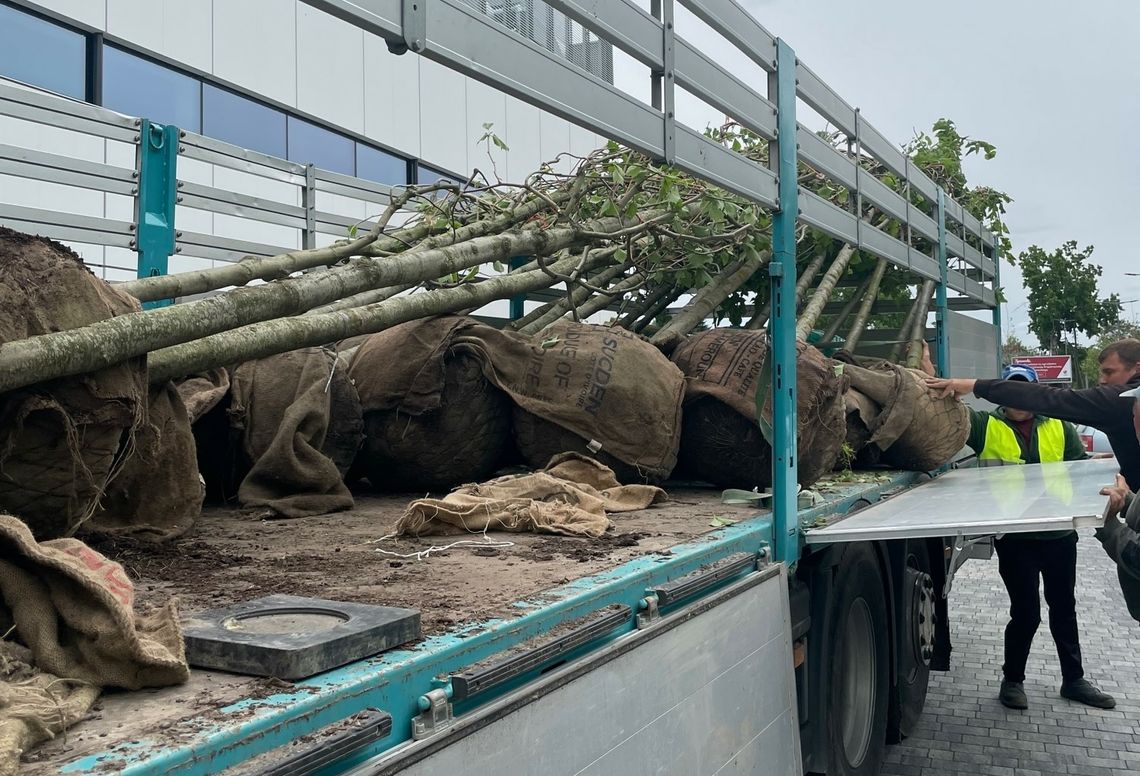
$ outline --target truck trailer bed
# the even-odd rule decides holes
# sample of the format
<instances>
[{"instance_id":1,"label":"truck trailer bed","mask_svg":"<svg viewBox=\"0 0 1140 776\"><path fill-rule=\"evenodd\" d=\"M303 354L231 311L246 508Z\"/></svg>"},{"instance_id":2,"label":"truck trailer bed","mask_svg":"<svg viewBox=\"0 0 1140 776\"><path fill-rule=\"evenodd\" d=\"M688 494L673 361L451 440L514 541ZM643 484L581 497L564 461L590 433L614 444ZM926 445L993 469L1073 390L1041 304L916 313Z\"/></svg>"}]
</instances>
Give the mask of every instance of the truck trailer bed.
<instances>
[{"instance_id":1,"label":"truck trailer bed","mask_svg":"<svg viewBox=\"0 0 1140 776\"><path fill-rule=\"evenodd\" d=\"M599 539L495 532L482 534L401 539L387 538L411 497L358 494L356 507L348 512L291 520L259 521L233 509L207 508L189 536L156 548L128 539L93 541L92 546L123 564L136 585L139 603L143 606L177 596L183 616L275 593L415 608L421 612L424 642L404 647L413 655L454 637L470 639L485 629L480 624L511 620L542 604L543 596L591 577L640 560L668 560L676 547L709 540L767 516L755 506L723 504L719 489L669 488L669 502L648 509L611 516L614 529ZM127 693L106 692L83 722L29 754L22 773L41 774L63 772L120 773L128 763L146 761L165 751L198 749L220 730L258 724L255 718L287 696L286 704L324 692L307 679L297 683L196 670L184 686ZM843 513L859 500L876 501L882 493L913 483L918 474L890 473L821 485L824 501L801 515L808 522ZM414 553L460 540L475 542L417 559Z\"/></svg>"}]
</instances>

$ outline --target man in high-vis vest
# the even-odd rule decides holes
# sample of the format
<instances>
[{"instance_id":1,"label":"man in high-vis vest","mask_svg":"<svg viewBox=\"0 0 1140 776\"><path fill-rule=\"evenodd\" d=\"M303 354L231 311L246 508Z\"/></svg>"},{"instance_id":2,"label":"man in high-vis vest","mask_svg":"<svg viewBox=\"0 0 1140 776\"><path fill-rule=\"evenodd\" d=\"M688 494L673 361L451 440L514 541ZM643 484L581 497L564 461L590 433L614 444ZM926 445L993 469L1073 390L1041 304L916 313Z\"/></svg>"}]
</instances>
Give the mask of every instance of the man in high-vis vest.
<instances>
[{"instance_id":1,"label":"man in high-vis vest","mask_svg":"<svg viewBox=\"0 0 1140 776\"><path fill-rule=\"evenodd\" d=\"M1041 618L1038 580L1043 580L1045 598L1049 608L1049 625L1062 669L1061 696L1098 708L1114 708L1115 701L1084 678L1075 605L1077 534L1073 531L1011 534L995 540L1000 572L1010 600L1010 619L1005 631L1003 675L999 697L1002 704L1013 709L1029 708L1024 686L1026 662ZM1089 457L1073 424L1006 406L994 412L971 411L971 434L966 444L977 454L981 465L1031 464L1083 459ZM1029 367L1016 365L1005 368L1003 379L1037 382L1037 374Z\"/></svg>"}]
</instances>

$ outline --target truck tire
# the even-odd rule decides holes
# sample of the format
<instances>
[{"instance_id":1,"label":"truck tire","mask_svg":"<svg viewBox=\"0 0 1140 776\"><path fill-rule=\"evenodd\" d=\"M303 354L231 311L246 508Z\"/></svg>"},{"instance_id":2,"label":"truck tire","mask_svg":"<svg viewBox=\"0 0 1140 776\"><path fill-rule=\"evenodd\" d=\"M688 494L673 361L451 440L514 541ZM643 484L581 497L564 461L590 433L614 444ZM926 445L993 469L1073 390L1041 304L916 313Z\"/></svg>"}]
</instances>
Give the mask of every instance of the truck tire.
<instances>
[{"instance_id":1,"label":"truck tire","mask_svg":"<svg viewBox=\"0 0 1140 776\"><path fill-rule=\"evenodd\" d=\"M932 564L929 549L924 540L911 539L906 542L901 593L902 607L898 630L898 668L897 691L898 731L903 738L911 735L916 727L925 703L929 679L930 668L935 646L935 591L931 574Z\"/></svg>"},{"instance_id":2,"label":"truck tire","mask_svg":"<svg viewBox=\"0 0 1140 776\"><path fill-rule=\"evenodd\" d=\"M879 772L884 754L890 681L887 602L880 567L872 545L864 543L854 543L847 546L839 564L834 586L835 593L834 604L826 616L829 650L826 663L831 672L826 703L826 720L828 776L873 776Z\"/></svg>"}]
</instances>

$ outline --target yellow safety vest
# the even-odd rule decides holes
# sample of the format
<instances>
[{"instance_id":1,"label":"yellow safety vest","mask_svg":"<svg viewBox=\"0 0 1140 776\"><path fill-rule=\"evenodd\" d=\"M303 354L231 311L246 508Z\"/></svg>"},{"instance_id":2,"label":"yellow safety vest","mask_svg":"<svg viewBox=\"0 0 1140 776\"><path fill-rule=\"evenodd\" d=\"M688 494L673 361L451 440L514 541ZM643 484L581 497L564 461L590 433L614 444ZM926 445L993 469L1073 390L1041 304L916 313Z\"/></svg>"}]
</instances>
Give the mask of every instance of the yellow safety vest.
<instances>
[{"instance_id":1,"label":"yellow safety vest","mask_svg":"<svg viewBox=\"0 0 1140 776\"><path fill-rule=\"evenodd\" d=\"M1025 463L1015 430L1005 422L990 415L987 422L985 445L979 456L979 460L996 460L1020 464ZM1064 460L1065 437L1063 424L1059 419L1048 418L1036 426L1039 459L1041 463L1058 462Z\"/></svg>"}]
</instances>

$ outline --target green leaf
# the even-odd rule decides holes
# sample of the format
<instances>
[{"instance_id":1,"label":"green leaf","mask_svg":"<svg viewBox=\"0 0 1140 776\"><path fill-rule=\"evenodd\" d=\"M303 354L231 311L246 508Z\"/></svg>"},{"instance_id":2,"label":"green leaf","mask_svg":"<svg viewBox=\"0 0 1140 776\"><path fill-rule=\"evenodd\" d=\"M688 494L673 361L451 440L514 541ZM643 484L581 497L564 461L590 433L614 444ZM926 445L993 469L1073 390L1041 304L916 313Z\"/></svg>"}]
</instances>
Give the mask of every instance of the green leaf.
<instances>
[{"instance_id":1,"label":"green leaf","mask_svg":"<svg viewBox=\"0 0 1140 776\"><path fill-rule=\"evenodd\" d=\"M549 349L554 347L558 345L560 341L560 337L553 337L543 341L541 344L541 348L545 349Z\"/></svg>"},{"instance_id":2,"label":"green leaf","mask_svg":"<svg viewBox=\"0 0 1140 776\"><path fill-rule=\"evenodd\" d=\"M352 239L356 239L358 232L358 226L355 224L348 226L348 236Z\"/></svg>"}]
</instances>

